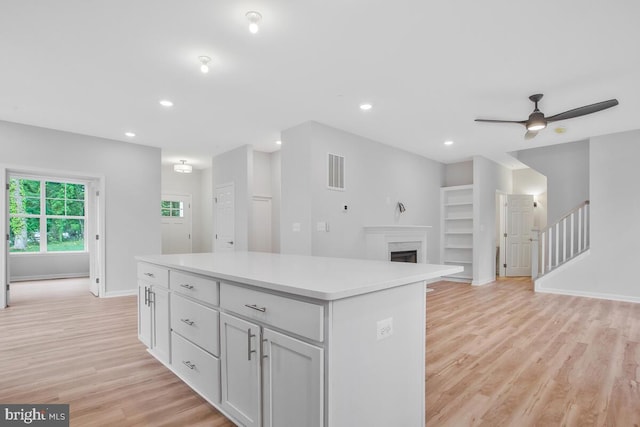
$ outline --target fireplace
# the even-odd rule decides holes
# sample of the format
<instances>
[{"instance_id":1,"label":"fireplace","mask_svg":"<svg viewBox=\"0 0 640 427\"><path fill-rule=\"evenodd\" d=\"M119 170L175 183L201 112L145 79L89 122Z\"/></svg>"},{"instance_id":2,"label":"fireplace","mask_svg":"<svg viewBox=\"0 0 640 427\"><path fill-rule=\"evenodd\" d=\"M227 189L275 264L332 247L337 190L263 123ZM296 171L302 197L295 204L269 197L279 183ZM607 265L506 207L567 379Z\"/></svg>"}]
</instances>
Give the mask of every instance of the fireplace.
<instances>
[{"instance_id":1,"label":"fireplace","mask_svg":"<svg viewBox=\"0 0 640 427\"><path fill-rule=\"evenodd\" d=\"M417 263L417 254L418 256L417 250L404 250L402 251L394 251L390 252L390 261L395 262Z\"/></svg>"}]
</instances>

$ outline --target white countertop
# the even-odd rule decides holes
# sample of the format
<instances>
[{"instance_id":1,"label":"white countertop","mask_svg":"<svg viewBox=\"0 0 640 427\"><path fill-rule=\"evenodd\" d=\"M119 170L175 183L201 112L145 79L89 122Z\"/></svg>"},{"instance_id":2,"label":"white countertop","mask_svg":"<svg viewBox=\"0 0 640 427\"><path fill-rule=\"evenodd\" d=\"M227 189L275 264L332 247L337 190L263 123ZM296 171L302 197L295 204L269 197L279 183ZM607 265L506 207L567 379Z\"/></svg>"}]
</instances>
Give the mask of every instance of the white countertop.
<instances>
[{"instance_id":1,"label":"white countertop","mask_svg":"<svg viewBox=\"0 0 640 427\"><path fill-rule=\"evenodd\" d=\"M251 285L267 289L323 300L334 300L381 290L453 274L463 271L463 267L450 265L418 264L367 260L278 254L255 252L230 252L226 253L209 253L137 256L138 260L217 278Z\"/></svg>"}]
</instances>

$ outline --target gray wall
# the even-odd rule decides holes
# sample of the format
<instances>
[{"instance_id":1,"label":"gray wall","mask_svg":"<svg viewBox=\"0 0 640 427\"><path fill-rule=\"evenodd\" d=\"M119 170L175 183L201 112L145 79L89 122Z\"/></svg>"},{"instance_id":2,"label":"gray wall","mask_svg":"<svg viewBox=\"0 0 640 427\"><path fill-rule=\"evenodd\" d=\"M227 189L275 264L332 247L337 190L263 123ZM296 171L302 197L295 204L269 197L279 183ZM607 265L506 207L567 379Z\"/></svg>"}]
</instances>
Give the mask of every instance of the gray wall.
<instances>
[{"instance_id":1,"label":"gray wall","mask_svg":"<svg viewBox=\"0 0 640 427\"><path fill-rule=\"evenodd\" d=\"M450 186L469 185L473 184L473 160L468 161L460 162L445 165L445 182L444 186Z\"/></svg>"},{"instance_id":2,"label":"gray wall","mask_svg":"<svg viewBox=\"0 0 640 427\"><path fill-rule=\"evenodd\" d=\"M106 264L105 269L106 293L113 295L137 292L135 255L160 253L161 243L161 226L159 213L160 193L160 150L156 148L36 127L0 121L0 148L4 165L9 168L58 170L76 174L101 175L105 177L105 194L103 200L106 212L105 225ZM1 221L6 221L3 211Z\"/></svg>"},{"instance_id":3,"label":"gray wall","mask_svg":"<svg viewBox=\"0 0 640 427\"><path fill-rule=\"evenodd\" d=\"M393 224L433 226L428 235L428 262L439 262L439 190L444 181L444 164L315 122L309 122L282 132L282 186L281 241L282 252L353 258L365 258L364 225L388 225ZM327 189L327 153L345 156L345 191L335 191ZM329 222L329 232L317 231L317 222ZM400 216L397 209L397 202L403 202L407 211ZM293 223L300 223L301 232L293 232Z\"/></svg>"},{"instance_id":4,"label":"gray wall","mask_svg":"<svg viewBox=\"0 0 640 427\"><path fill-rule=\"evenodd\" d=\"M232 182L234 183L235 223L235 228L234 245L236 250L240 251L244 251L248 250L249 244L249 225L251 206L251 199L253 195L253 151L250 146L246 145L214 157L213 162L213 184L214 192L216 186Z\"/></svg>"},{"instance_id":5,"label":"gray wall","mask_svg":"<svg viewBox=\"0 0 640 427\"><path fill-rule=\"evenodd\" d=\"M473 284L480 285L494 281L496 274L496 248L497 244L496 237L496 195L498 191L508 194L512 192L512 171L492 161L480 156L475 156L473 162L474 204L474 215Z\"/></svg>"},{"instance_id":6,"label":"gray wall","mask_svg":"<svg viewBox=\"0 0 640 427\"><path fill-rule=\"evenodd\" d=\"M271 153L271 178L272 210L272 249L274 253L279 253L281 249L280 238L281 227L280 223L281 215L281 152L279 151Z\"/></svg>"},{"instance_id":7,"label":"gray wall","mask_svg":"<svg viewBox=\"0 0 640 427\"><path fill-rule=\"evenodd\" d=\"M557 221L564 215L589 198L589 141L580 141L578 142L568 143L519 151L512 154L523 163L547 177L547 223L551 224Z\"/></svg>"},{"instance_id":8,"label":"gray wall","mask_svg":"<svg viewBox=\"0 0 640 427\"><path fill-rule=\"evenodd\" d=\"M202 252L213 252L214 228L214 213L213 209L214 205L213 200L213 171L211 167L204 169L201 173L201 198L202 202L201 209L201 217L202 221L200 227L201 237L200 241L201 245L199 249Z\"/></svg>"}]
</instances>

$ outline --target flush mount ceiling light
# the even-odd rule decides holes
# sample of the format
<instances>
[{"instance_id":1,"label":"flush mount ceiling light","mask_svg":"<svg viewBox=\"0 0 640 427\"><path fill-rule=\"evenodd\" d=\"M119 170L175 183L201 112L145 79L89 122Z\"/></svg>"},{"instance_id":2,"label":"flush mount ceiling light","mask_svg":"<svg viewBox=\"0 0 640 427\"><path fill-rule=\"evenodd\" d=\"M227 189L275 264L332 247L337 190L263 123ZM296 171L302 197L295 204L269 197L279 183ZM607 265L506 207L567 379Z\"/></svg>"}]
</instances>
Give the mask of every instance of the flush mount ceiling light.
<instances>
[{"instance_id":1,"label":"flush mount ceiling light","mask_svg":"<svg viewBox=\"0 0 640 427\"><path fill-rule=\"evenodd\" d=\"M249 11L245 15L249 21L249 30L252 34L256 34L259 30L259 25L261 21L262 17L262 16L259 12L253 11Z\"/></svg>"},{"instance_id":2,"label":"flush mount ceiling light","mask_svg":"<svg viewBox=\"0 0 640 427\"><path fill-rule=\"evenodd\" d=\"M128 138L132 138L136 136L137 135L133 132L125 132L125 136L130 137Z\"/></svg>"},{"instance_id":3,"label":"flush mount ceiling light","mask_svg":"<svg viewBox=\"0 0 640 427\"><path fill-rule=\"evenodd\" d=\"M274 142L278 145L281 145L282 143L282 141L280 140L278 140Z\"/></svg>"},{"instance_id":4,"label":"flush mount ceiling light","mask_svg":"<svg viewBox=\"0 0 640 427\"><path fill-rule=\"evenodd\" d=\"M200 71L205 74L209 72L209 68L208 64L211 60L211 57L207 56L199 56L198 58L201 65L200 66Z\"/></svg>"},{"instance_id":5,"label":"flush mount ceiling light","mask_svg":"<svg viewBox=\"0 0 640 427\"><path fill-rule=\"evenodd\" d=\"M364 104L360 104L359 108L364 111L368 111L372 109L372 104L368 103L362 103Z\"/></svg>"},{"instance_id":6,"label":"flush mount ceiling light","mask_svg":"<svg viewBox=\"0 0 640 427\"><path fill-rule=\"evenodd\" d=\"M180 160L181 163L177 164L174 164L173 169L174 167L174 172L181 173L192 173L192 166L186 164L186 160Z\"/></svg>"},{"instance_id":7,"label":"flush mount ceiling light","mask_svg":"<svg viewBox=\"0 0 640 427\"><path fill-rule=\"evenodd\" d=\"M449 146L453 145L454 143L454 141L450 140L448 140L444 142L444 145Z\"/></svg>"},{"instance_id":8,"label":"flush mount ceiling light","mask_svg":"<svg viewBox=\"0 0 640 427\"><path fill-rule=\"evenodd\" d=\"M160 105L161 105L168 108L173 106L174 105L172 101L165 99L159 101Z\"/></svg>"}]
</instances>

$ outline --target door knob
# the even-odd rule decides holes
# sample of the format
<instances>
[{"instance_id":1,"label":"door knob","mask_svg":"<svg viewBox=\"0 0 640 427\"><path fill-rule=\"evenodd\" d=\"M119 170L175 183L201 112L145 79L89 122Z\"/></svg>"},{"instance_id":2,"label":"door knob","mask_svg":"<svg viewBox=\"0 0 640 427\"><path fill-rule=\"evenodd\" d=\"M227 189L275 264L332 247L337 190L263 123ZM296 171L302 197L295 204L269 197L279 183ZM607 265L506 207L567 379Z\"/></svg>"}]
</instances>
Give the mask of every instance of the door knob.
<instances>
[{"instance_id":1,"label":"door knob","mask_svg":"<svg viewBox=\"0 0 640 427\"><path fill-rule=\"evenodd\" d=\"M235 244L234 243L233 241L228 241L227 243L231 245Z\"/></svg>"}]
</instances>

